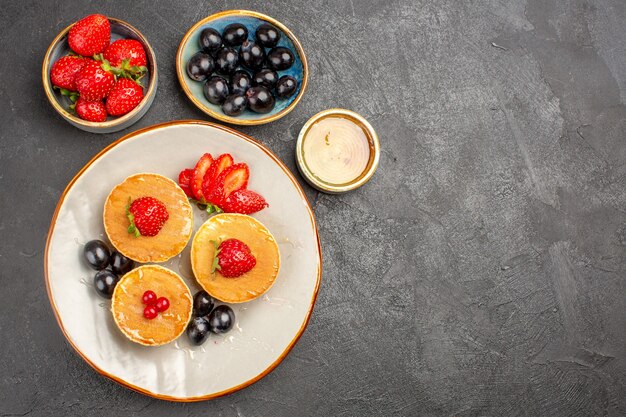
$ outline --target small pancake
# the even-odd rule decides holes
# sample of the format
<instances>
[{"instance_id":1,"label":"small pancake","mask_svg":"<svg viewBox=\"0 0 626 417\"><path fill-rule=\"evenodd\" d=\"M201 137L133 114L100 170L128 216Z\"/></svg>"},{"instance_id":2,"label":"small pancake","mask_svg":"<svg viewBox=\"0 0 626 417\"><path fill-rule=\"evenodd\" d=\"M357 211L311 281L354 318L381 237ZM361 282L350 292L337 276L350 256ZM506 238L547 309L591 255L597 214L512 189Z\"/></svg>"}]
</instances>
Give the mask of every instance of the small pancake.
<instances>
[{"instance_id":1,"label":"small pancake","mask_svg":"<svg viewBox=\"0 0 626 417\"><path fill-rule=\"evenodd\" d=\"M253 300L268 291L275 281L280 267L280 255L278 246L274 237L265 226L253 217L240 214L220 214L212 217L201 226L194 237L191 250L191 258L192 268L196 279L202 288L212 296L224 302L231 303L239 303ZM256 258L256 265L249 271L239 277L229 278L223 277L218 270L211 274L212 262L216 246L210 241L220 242L230 238L234 238L240 240L250 247L252 255Z\"/></svg>"},{"instance_id":2,"label":"small pancake","mask_svg":"<svg viewBox=\"0 0 626 417\"><path fill-rule=\"evenodd\" d=\"M192 208L185 193L174 181L161 175L148 173L138 173L130 176L113 188L106 200L103 213L104 228L111 243L123 255L138 262L163 262L180 253L188 243L193 229L193 215ZM138 198L149 196L159 199L166 207L170 216L156 236L136 236L128 231L129 222L126 212L129 198L133 201Z\"/></svg>"},{"instance_id":3,"label":"small pancake","mask_svg":"<svg viewBox=\"0 0 626 417\"><path fill-rule=\"evenodd\" d=\"M127 338L137 343L148 346L156 346L168 343L178 338L184 331L191 318L193 302L191 292L180 276L168 269L157 265L147 265L136 268L124 275L117 284L113 294L111 308L114 319L118 327ZM153 290L158 297L167 297L171 306L165 311L159 313L155 319L147 319L142 315L146 306L143 304L142 297L146 290Z\"/></svg>"}]
</instances>

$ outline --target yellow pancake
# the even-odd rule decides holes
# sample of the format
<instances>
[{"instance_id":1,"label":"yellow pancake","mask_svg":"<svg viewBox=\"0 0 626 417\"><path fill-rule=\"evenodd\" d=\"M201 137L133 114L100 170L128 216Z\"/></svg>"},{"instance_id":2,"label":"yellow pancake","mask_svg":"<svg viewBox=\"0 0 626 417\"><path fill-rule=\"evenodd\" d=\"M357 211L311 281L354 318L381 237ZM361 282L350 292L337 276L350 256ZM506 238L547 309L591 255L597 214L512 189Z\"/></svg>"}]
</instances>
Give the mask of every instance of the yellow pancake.
<instances>
[{"instance_id":1,"label":"yellow pancake","mask_svg":"<svg viewBox=\"0 0 626 417\"><path fill-rule=\"evenodd\" d=\"M163 262L180 253L188 243L193 229L193 212L187 197L181 188L173 181L161 175L148 173L138 173L130 176L112 190L106 200L103 215L104 227L109 240L116 249L125 256L138 262ZM156 236L136 236L128 231L129 221L126 214L129 196L133 202L136 198L150 196L159 200L166 206L169 216L162 228Z\"/></svg>"},{"instance_id":2,"label":"yellow pancake","mask_svg":"<svg viewBox=\"0 0 626 417\"><path fill-rule=\"evenodd\" d=\"M124 275L117 284L113 294L111 310L116 324L125 336L136 343L148 346L156 346L168 343L178 338L184 331L191 318L193 305L191 292L180 276L168 269L157 265L146 265L137 268ZM158 297L167 297L171 306L165 311L159 313L155 319L147 319L142 315L146 306L142 301L143 293L148 290L154 291Z\"/></svg>"},{"instance_id":3,"label":"yellow pancake","mask_svg":"<svg viewBox=\"0 0 626 417\"><path fill-rule=\"evenodd\" d=\"M275 239L268 229L255 218L240 214L219 214L212 217L201 226L194 237L191 250L191 258L192 268L196 279L202 288L212 296L224 302L231 303L239 303L252 300L262 295L272 286L278 274L280 266L280 258L279 249ZM232 278L226 278L217 270L211 274L212 261L214 256L215 247L211 241L219 242L230 238L235 238L247 244L256 260L256 265L248 272L238 277Z\"/></svg>"}]
</instances>

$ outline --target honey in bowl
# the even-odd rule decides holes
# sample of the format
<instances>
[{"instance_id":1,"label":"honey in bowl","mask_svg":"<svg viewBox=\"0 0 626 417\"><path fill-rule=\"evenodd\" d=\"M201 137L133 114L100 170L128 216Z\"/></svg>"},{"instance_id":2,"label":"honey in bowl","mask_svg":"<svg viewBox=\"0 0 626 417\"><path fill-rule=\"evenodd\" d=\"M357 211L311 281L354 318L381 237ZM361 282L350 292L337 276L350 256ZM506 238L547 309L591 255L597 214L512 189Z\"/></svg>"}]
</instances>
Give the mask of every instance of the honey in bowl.
<instances>
[{"instance_id":1,"label":"honey in bowl","mask_svg":"<svg viewBox=\"0 0 626 417\"><path fill-rule=\"evenodd\" d=\"M297 161L300 170L309 183L321 191L332 193L343 192L357 188L369 180L377 167L379 156L379 143L375 132L369 123L359 115L348 110L338 109L330 109L313 116L301 130L297 147Z\"/></svg>"}]
</instances>

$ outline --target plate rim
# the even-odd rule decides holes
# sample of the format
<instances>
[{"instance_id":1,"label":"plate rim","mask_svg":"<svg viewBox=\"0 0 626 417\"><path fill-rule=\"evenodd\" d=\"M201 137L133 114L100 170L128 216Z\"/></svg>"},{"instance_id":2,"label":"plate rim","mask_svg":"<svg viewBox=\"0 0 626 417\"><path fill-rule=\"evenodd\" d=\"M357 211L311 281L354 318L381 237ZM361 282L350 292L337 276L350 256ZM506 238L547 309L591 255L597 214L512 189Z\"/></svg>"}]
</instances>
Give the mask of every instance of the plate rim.
<instances>
[{"instance_id":1,"label":"plate rim","mask_svg":"<svg viewBox=\"0 0 626 417\"><path fill-rule=\"evenodd\" d=\"M125 135L106 146L88 161L73 177L60 195L52 217L46 240L44 255L44 277L48 298L58 325L66 340L78 355L98 373L132 390L156 399L178 402L195 402L209 400L228 395L245 388L259 381L275 369L285 358L293 348L303 334L309 323L320 289L322 274L322 253L318 227L311 205L301 186L289 169L269 148L251 137L232 128L207 121L185 119L159 123L136 130ZM233 134L257 147L271 158L284 172L294 185L306 204L306 208L311 219L317 242L318 264L316 282L309 308L301 326L291 341L277 359L258 375L242 383L228 389L207 395L188 397L179 397L155 393L142 387L137 386L103 370L90 360L74 343L69 336L62 322L51 291L49 272L49 260L51 240L58 218L59 213L68 193L76 182L89 167L112 149L127 140L151 131L172 126L183 126L185 125L200 125L215 128Z\"/></svg>"}]
</instances>

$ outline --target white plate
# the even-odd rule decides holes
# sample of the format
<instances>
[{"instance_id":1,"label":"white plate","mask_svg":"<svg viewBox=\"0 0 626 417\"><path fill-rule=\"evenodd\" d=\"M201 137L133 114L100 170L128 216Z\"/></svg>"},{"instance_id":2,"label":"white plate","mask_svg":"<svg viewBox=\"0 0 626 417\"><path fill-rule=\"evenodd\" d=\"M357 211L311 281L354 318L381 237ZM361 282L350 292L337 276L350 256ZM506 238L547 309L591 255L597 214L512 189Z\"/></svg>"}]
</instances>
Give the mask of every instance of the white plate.
<instances>
[{"instance_id":1,"label":"white plate","mask_svg":"<svg viewBox=\"0 0 626 417\"><path fill-rule=\"evenodd\" d=\"M321 255L316 224L310 207L302 190L288 169L266 148L240 133L225 127L204 122L187 121L161 124L129 134L105 149L88 163L70 183L61 197L52 220L46 248L45 261L46 282L50 300L61 328L70 343L83 358L100 373L128 387L157 398L179 401L204 400L231 393L252 384L270 372L286 356L306 327L317 295L321 278ZM211 335L202 347L191 346L185 334L175 342L159 347L145 347L127 340L115 325L110 312L110 301L98 297L92 286L93 272L82 259L83 243L95 238L106 239L102 222L103 205L110 190L132 173L153 172L175 179L183 168L192 167L205 151L212 154L231 153L235 160L247 162L251 171L249 187L267 198L270 207L254 215L269 228L278 241L282 261L279 276L270 291L257 300L232 306L237 318L236 327L225 335ZM192 275L189 258L191 240L181 255L161 264L179 273L195 293L199 288ZM194 207L195 229L209 216Z\"/></svg>"}]
</instances>

